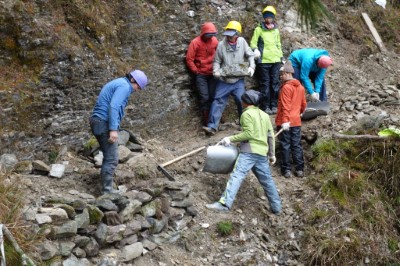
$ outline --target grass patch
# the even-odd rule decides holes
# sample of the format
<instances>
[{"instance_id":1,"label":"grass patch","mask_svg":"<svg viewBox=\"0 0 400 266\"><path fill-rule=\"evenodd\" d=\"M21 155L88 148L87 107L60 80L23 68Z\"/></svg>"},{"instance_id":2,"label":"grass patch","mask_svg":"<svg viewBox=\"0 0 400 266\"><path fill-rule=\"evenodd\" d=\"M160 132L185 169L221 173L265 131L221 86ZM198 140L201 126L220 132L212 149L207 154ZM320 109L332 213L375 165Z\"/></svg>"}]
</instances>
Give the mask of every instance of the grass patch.
<instances>
[{"instance_id":1,"label":"grass patch","mask_svg":"<svg viewBox=\"0 0 400 266\"><path fill-rule=\"evenodd\" d=\"M234 227L232 222L230 221L222 221L217 223L217 232L222 236L227 236L232 234Z\"/></svg>"},{"instance_id":2,"label":"grass patch","mask_svg":"<svg viewBox=\"0 0 400 266\"><path fill-rule=\"evenodd\" d=\"M400 158L398 154L400 150L400 144L394 140L377 141L365 140L352 141L331 139L317 142L312 148L314 156L311 163L317 174L308 179L308 184L319 192L321 200L313 202L308 207L303 209L306 228L302 243L306 248L302 257L307 265L357 265L362 264L367 256L372 264L387 265L400 261L399 243L400 239L399 221L400 211L400 176L396 173L400 172Z\"/></svg>"},{"instance_id":3,"label":"grass patch","mask_svg":"<svg viewBox=\"0 0 400 266\"><path fill-rule=\"evenodd\" d=\"M21 249L26 253L33 252L38 241L40 241L40 236L33 233L30 229L30 225L26 224L22 217L22 209L24 205L23 201L24 197L23 192L18 187L17 182L10 184L4 181L6 177L4 174L0 174L0 220L9 230ZM22 259L14 249L9 240L5 237L5 250L7 261L7 265L23 265Z\"/></svg>"}]
</instances>

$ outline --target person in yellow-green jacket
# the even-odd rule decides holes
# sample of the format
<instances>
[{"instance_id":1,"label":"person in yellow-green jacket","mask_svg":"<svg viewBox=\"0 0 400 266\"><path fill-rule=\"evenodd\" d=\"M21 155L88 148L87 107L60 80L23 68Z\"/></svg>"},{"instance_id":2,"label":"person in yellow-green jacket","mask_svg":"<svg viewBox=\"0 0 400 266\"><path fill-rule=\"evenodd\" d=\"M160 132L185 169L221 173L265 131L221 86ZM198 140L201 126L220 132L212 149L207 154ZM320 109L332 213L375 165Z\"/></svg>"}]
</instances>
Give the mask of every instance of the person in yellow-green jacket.
<instances>
[{"instance_id":1,"label":"person in yellow-green jacket","mask_svg":"<svg viewBox=\"0 0 400 266\"><path fill-rule=\"evenodd\" d=\"M252 90L248 90L243 94L241 98L244 111L241 116L240 121L243 131L235 135L223 138L218 144L228 146L233 142L240 142L240 152L224 192L218 201L211 204L207 204L205 208L218 211L228 211L232 208L233 202L240 187L247 174L250 170L254 173L261 185L269 202L272 213L279 215L281 211L281 200L272 177L268 161L272 164L276 163L275 150L275 140L272 123L268 115L257 107L259 100L259 92Z\"/></svg>"},{"instance_id":2,"label":"person in yellow-green jacket","mask_svg":"<svg viewBox=\"0 0 400 266\"><path fill-rule=\"evenodd\" d=\"M276 11L273 6L268 6L263 9L262 13L264 21L262 22L255 28L250 44L251 49L253 49L256 62L256 72L259 84L261 95L260 104L260 108L269 114L276 114L277 110L277 105L280 85L279 76L279 71L283 54L281 47L280 33L275 22Z\"/></svg>"}]
</instances>

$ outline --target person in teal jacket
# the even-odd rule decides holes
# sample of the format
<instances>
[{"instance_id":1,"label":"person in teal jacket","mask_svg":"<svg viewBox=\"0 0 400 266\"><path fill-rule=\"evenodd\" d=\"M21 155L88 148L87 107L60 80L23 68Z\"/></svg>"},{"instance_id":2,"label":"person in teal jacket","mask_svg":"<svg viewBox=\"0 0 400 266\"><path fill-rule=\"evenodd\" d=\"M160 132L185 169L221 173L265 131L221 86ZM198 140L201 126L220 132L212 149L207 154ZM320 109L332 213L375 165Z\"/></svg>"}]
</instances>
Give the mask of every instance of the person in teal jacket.
<instances>
[{"instance_id":1,"label":"person in teal jacket","mask_svg":"<svg viewBox=\"0 0 400 266\"><path fill-rule=\"evenodd\" d=\"M309 48L305 48L293 51L289 57L289 61L290 60L294 69L294 73L293 78L300 80L302 84L306 90L311 96L312 101L327 101L326 87L324 77L328 67L334 63L329 55L328 51L321 49Z\"/></svg>"},{"instance_id":2,"label":"person in teal jacket","mask_svg":"<svg viewBox=\"0 0 400 266\"><path fill-rule=\"evenodd\" d=\"M233 202L240 187L248 172L252 170L263 188L266 196L268 199L272 213L279 215L281 208L281 200L272 177L268 161L272 164L276 163L275 150L275 139L272 124L268 115L257 107L259 100L259 92L252 90L248 90L243 94L241 98L244 110L241 116L240 121L243 131L235 135L223 138L220 142L221 145L227 146L234 142L240 142L240 153L236 161L234 170L231 175L224 192L218 201L211 204L206 204L206 208L218 211L228 211L232 208Z\"/></svg>"},{"instance_id":3,"label":"person in teal jacket","mask_svg":"<svg viewBox=\"0 0 400 266\"><path fill-rule=\"evenodd\" d=\"M260 108L269 114L276 114L277 110L277 105L280 86L279 75L279 70L281 66L281 60L283 56L281 45L280 33L274 20L275 20L276 11L273 6L267 6L262 12L264 20L255 29L251 40L250 45L254 52L257 65L256 69L261 95L260 104Z\"/></svg>"}]
</instances>

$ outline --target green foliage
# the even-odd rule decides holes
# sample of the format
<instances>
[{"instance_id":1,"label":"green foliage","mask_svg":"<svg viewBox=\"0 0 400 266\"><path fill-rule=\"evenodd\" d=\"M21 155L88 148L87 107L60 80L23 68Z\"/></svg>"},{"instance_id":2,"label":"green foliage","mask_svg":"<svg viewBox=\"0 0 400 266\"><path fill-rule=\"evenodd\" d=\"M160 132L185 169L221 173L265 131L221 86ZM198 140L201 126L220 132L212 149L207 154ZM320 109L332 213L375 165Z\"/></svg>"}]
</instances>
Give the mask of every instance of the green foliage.
<instances>
[{"instance_id":1,"label":"green foliage","mask_svg":"<svg viewBox=\"0 0 400 266\"><path fill-rule=\"evenodd\" d=\"M306 25L307 30L315 28L317 24L320 19L325 18L332 19L332 16L324 5L321 1L322 0L296 0L297 8L298 12L300 16L300 20L302 24Z\"/></svg>"},{"instance_id":2,"label":"green foliage","mask_svg":"<svg viewBox=\"0 0 400 266\"><path fill-rule=\"evenodd\" d=\"M217 223L217 230L220 235L225 236L230 235L233 231L233 223L230 221L222 221Z\"/></svg>"},{"instance_id":3,"label":"green foliage","mask_svg":"<svg viewBox=\"0 0 400 266\"><path fill-rule=\"evenodd\" d=\"M48 155L48 159L51 164L57 163L56 162L59 154L58 151L54 150L51 150Z\"/></svg>"},{"instance_id":4,"label":"green foliage","mask_svg":"<svg viewBox=\"0 0 400 266\"><path fill-rule=\"evenodd\" d=\"M318 221L322 219L323 219L328 216L329 212L326 210L321 209L313 208L310 215L309 216L307 220L308 220L310 224L314 224Z\"/></svg>"},{"instance_id":5,"label":"green foliage","mask_svg":"<svg viewBox=\"0 0 400 266\"><path fill-rule=\"evenodd\" d=\"M391 252L396 252L399 248L399 242L394 239L389 239L388 242L388 247Z\"/></svg>"},{"instance_id":6,"label":"green foliage","mask_svg":"<svg viewBox=\"0 0 400 266\"><path fill-rule=\"evenodd\" d=\"M24 198L23 191L18 186L17 182L10 184L4 182L5 176L0 175L0 223L4 224L7 227L22 250L26 252L34 249L34 245L40 240L40 236L32 233L26 225L22 217L22 209L24 205ZM7 265L22 265L21 258L6 238L5 241L5 250L7 261Z\"/></svg>"}]
</instances>

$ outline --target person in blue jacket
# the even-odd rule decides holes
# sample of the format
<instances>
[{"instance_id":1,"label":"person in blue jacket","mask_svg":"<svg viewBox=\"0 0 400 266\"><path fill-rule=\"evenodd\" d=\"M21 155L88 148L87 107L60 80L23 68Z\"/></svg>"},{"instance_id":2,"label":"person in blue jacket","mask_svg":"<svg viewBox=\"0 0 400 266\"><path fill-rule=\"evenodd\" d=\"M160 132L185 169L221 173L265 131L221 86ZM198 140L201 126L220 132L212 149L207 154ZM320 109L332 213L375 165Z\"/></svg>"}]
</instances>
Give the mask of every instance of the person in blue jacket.
<instances>
[{"instance_id":1,"label":"person in blue jacket","mask_svg":"<svg viewBox=\"0 0 400 266\"><path fill-rule=\"evenodd\" d=\"M102 89L95 104L90 121L90 127L100 146L100 149L103 154L103 161L101 169L102 187L103 194L108 193L118 193L118 190L113 190L113 178L114 172L118 164L118 132L122 118L124 117L124 111L129 99L130 95L134 92L144 89L148 82L147 76L141 70L133 70L124 77L117 78L107 83Z\"/></svg>"},{"instance_id":2,"label":"person in blue jacket","mask_svg":"<svg viewBox=\"0 0 400 266\"><path fill-rule=\"evenodd\" d=\"M306 48L301 49L293 51L289 57L289 61L290 60L294 69L294 73L293 78L300 80L302 84L306 90L311 96L312 101L327 101L326 87L324 77L328 67L334 63L329 55L328 51L322 49Z\"/></svg>"}]
</instances>

